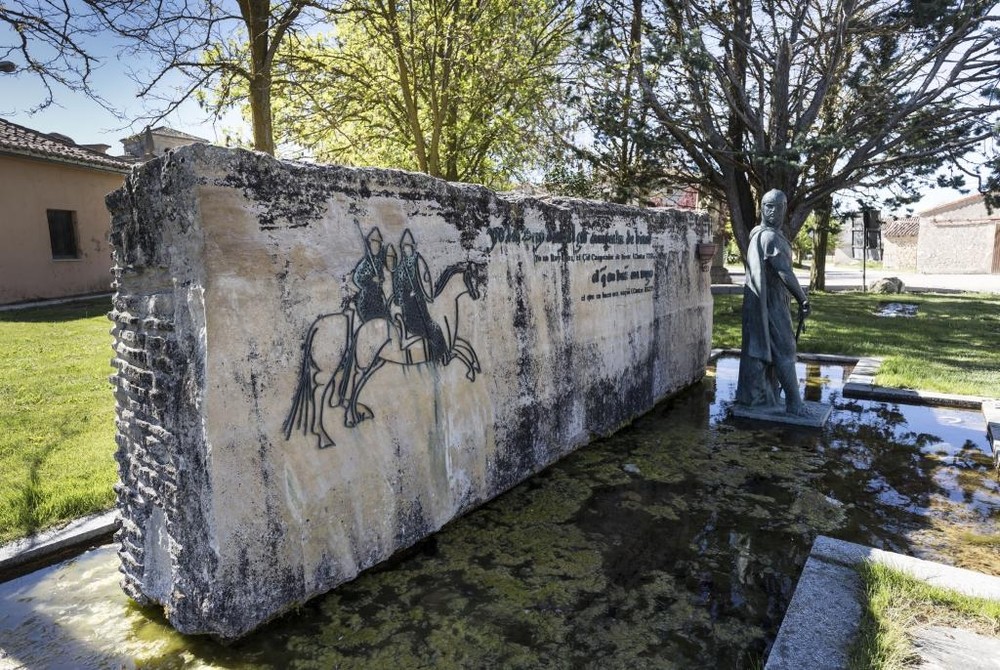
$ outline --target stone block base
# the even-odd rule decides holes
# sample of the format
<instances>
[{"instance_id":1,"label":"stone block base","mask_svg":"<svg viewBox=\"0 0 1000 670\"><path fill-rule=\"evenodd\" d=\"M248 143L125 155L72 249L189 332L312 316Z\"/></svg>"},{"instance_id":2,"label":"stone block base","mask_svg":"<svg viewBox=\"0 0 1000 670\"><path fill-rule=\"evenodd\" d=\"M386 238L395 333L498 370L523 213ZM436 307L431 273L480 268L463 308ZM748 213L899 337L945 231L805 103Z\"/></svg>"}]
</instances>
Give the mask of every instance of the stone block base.
<instances>
[{"instance_id":1,"label":"stone block base","mask_svg":"<svg viewBox=\"0 0 1000 670\"><path fill-rule=\"evenodd\" d=\"M732 415L738 418L816 428L823 427L832 412L832 405L817 402L805 401L806 406L810 413L806 416L787 413L783 407L751 407L735 404L732 408Z\"/></svg>"},{"instance_id":2,"label":"stone block base","mask_svg":"<svg viewBox=\"0 0 1000 670\"><path fill-rule=\"evenodd\" d=\"M595 436L608 434L703 375L711 340L712 298L695 249L710 234L706 214L676 210L653 210L566 199L538 199L402 172L285 162L257 153L194 144L148 162L131 173L125 188L109 196L115 264L114 328L121 558L124 590L141 604L162 604L167 620L181 632L231 640L359 574L525 479Z\"/></svg>"}]
</instances>

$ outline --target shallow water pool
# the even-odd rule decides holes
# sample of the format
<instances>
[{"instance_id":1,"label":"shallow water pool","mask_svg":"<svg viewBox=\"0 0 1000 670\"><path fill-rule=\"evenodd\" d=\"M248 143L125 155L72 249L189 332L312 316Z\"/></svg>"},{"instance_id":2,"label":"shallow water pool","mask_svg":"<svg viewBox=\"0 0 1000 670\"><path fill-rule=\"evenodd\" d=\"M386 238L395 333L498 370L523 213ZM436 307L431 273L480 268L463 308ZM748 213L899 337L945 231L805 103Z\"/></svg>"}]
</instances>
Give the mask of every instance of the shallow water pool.
<instances>
[{"instance_id":1,"label":"shallow water pool","mask_svg":"<svg viewBox=\"0 0 1000 670\"><path fill-rule=\"evenodd\" d=\"M757 667L769 650L815 535L821 534L981 570L991 570L997 546L968 540L995 535L1000 496L980 413L849 400L839 394L848 370L839 366L799 365L806 398L834 403L835 409L824 431L736 422L726 417L736 382L737 360L723 357L700 384L661 405L616 435L594 442L478 510L453 523L406 554L313 601L239 643L225 648L208 639L182 637L166 626L157 611L137 608L118 589L117 556L107 546L0 586L0 667L287 668L520 668Z\"/></svg>"}]
</instances>

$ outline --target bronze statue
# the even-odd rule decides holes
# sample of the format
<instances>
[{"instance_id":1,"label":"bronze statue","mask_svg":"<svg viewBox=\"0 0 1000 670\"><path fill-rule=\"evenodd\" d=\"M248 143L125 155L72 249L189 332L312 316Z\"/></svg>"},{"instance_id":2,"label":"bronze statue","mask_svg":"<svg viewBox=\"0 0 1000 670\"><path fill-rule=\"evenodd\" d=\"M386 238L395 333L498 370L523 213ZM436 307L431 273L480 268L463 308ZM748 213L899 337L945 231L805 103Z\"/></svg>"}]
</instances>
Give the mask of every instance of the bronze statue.
<instances>
[{"instance_id":1,"label":"bronze statue","mask_svg":"<svg viewBox=\"0 0 1000 670\"><path fill-rule=\"evenodd\" d=\"M785 413L808 417L809 411L800 394L795 367L797 333L793 329L789 305L789 294L797 300L799 307L799 331L803 328L804 320L810 313L809 301L792 270L791 245L781 231L787 208L787 198L781 190L771 190L762 198L762 222L751 231L746 257L746 272L742 317L742 348L736 399L737 405L764 411L780 410L779 390L784 393Z\"/></svg>"}]
</instances>

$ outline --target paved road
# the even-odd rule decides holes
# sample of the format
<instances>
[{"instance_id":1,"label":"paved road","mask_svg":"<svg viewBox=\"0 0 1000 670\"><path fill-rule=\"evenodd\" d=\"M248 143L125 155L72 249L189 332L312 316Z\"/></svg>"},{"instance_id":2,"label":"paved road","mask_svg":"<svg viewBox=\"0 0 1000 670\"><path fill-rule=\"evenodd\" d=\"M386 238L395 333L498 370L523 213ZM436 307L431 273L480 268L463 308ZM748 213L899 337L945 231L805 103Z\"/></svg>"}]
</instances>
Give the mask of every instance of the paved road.
<instances>
[{"instance_id":1,"label":"paved road","mask_svg":"<svg viewBox=\"0 0 1000 670\"><path fill-rule=\"evenodd\" d=\"M904 273L887 270L866 269L865 282L869 285L878 279L886 277L897 277L903 281L905 290L915 292L984 292L1000 294L1000 274L926 274ZM862 290L862 271L860 267L832 265L827 267L826 278L827 291ZM743 281L742 269L729 267L735 285L715 292L740 292ZM804 286L808 283L808 270L795 272Z\"/></svg>"}]
</instances>

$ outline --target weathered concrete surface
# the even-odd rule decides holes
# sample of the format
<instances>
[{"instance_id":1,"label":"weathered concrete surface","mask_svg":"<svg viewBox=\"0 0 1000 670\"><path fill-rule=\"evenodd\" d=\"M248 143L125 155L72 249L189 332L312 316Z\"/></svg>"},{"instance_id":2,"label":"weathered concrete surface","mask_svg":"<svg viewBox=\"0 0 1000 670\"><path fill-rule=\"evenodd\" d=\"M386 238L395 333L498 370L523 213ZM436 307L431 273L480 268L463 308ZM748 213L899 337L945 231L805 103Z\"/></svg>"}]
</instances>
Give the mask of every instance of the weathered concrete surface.
<instances>
[{"instance_id":1,"label":"weathered concrete surface","mask_svg":"<svg viewBox=\"0 0 1000 670\"><path fill-rule=\"evenodd\" d=\"M712 306L708 273L700 269L694 246L709 235L707 219L691 212L642 210L574 200L537 200L402 172L286 163L249 152L194 145L144 165L110 199L117 293L114 299L122 558L125 590L142 603L160 603L177 629L231 639L390 556L598 435L608 433L703 374L710 344Z\"/></svg>"},{"instance_id":2,"label":"weathered concrete surface","mask_svg":"<svg viewBox=\"0 0 1000 670\"><path fill-rule=\"evenodd\" d=\"M1000 670L1000 639L985 636L965 629L936 626L928 626L913 631L913 644L920 659L919 664L915 666L921 670Z\"/></svg>"}]
</instances>

